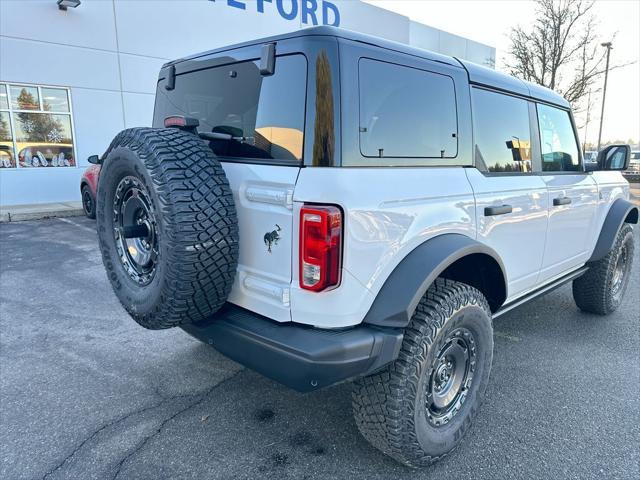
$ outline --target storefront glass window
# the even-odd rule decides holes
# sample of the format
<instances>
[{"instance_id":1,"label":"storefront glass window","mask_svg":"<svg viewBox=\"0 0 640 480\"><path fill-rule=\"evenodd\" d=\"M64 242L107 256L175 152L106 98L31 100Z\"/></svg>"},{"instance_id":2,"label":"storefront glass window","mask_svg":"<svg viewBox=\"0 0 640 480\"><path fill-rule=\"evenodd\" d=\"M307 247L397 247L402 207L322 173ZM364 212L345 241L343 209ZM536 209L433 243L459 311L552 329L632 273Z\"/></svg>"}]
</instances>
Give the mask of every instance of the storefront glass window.
<instances>
[{"instance_id":1,"label":"storefront glass window","mask_svg":"<svg viewBox=\"0 0 640 480\"><path fill-rule=\"evenodd\" d=\"M67 92L63 89L45 88L41 88L43 104L43 109L47 111L60 112L69 112L69 108Z\"/></svg>"},{"instance_id":2,"label":"storefront glass window","mask_svg":"<svg viewBox=\"0 0 640 480\"><path fill-rule=\"evenodd\" d=\"M8 109L8 98L6 89L6 85L2 84L0 84L0 109Z\"/></svg>"},{"instance_id":3,"label":"storefront glass window","mask_svg":"<svg viewBox=\"0 0 640 480\"><path fill-rule=\"evenodd\" d=\"M40 105L38 91L37 87L11 85L10 88L12 109L17 110L40 110Z\"/></svg>"},{"instance_id":4,"label":"storefront glass window","mask_svg":"<svg viewBox=\"0 0 640 480\"><path fill-rule=\"evenodd\" d=\"M0 93L4 92L4 97L0 94L0 168L65 167L76 166L74 151L72 121L68 89L61 88L0 84Z\"/></svg>"},{"instance_id":5,"label":"storefront glass window","mask_svg":"<svg viewBox=\"0 0 640 480\"><path fill-rule=\"evenodd\" d=\"M10 125L9 116L8 112L0 111L0 168L12 168L16 166L15 162L13 140Z\"/></svg>"}]
</instances>

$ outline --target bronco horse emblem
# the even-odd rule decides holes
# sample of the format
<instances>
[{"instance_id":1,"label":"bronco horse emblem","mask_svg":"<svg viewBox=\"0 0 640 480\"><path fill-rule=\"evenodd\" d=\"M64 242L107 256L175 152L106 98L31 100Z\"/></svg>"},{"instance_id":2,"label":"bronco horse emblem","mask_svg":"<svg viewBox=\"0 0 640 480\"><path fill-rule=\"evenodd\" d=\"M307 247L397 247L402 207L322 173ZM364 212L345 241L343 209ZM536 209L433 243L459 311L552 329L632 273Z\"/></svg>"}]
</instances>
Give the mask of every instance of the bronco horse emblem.
<instances>
[{"instance_id":1,"label":"bronco horse emblem","mask_svg":"<svg viewBox=\"0 0 640 480\"><path fill-rule=\"evenodd\" d=\"M272 246L277 245L280 238L279 233L277 233L281 231L281 227L277 224L275 224L276 230L271 231L266 233L263 238L265 244L268 248L268 252L271 253L272 251Z\"/></svg>"}]
</instances>

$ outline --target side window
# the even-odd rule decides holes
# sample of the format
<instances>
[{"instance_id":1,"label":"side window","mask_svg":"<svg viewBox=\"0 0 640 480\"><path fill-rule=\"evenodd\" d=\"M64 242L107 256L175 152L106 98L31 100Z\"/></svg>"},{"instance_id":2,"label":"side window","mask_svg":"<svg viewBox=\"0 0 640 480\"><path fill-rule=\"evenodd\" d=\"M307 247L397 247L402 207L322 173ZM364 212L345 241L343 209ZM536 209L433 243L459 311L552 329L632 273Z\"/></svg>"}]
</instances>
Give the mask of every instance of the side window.
<instances>
[{"instance_id":1,"label":"side window","mask_svg":"<svg viewBox=\"0 0 640 480\"><path fill-rule=\"evenodd\" d=\"M472 94L475 147L475 156L476 164L480 167L484 166L489 172L515 172L528 173L532 171L530 140L530 129L528 107L528 102L522 99L481 89L474 88Z\"/></svg>"},{"instance_id":2,"label":"side window","mask_svg":"<svg viewBox=\"0 0 640 480\"><path fill-rule=\"evenodd\" d=\"M581 171L582 169L578 152L578 147L570 117L568 112L563 110L538 103L537 107L542 157L542 170L555 172L562 171Z\"/></svg>"},{"instance_id":3,"label":"side window","mask_svg":"<svg viewBox=\"0 0 640 480\"><path fill-rule=\"evenodd\" d=\"M453 158L457 156L457 116L454 83L451 77L418 69L362 58L359 64L360 148L363 156L368 157Z\"/></svg>"}]
</instances>

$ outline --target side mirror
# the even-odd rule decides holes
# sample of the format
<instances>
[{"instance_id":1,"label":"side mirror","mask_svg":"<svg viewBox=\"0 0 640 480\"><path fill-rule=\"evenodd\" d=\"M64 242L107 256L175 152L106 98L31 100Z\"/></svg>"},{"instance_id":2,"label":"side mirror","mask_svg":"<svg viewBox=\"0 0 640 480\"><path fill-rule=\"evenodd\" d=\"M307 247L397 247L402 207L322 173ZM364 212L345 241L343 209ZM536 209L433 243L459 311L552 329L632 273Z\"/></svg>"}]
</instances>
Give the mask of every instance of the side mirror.
<instances>
[{"instance_id":1,"label":"side mirror","mask_svg":"<svg viewBox=\"0 0 640 480\"><path fill-rule=\"evenodd\" d=\"M584 162L584 171L587 172L591 172L600 170L599 166L597 162Z\"/></svg>"},{"instance_id":2,"label":"side mirror","mask_svg":"<svg viewBox=\"0 0 640 480\"><path fill-rule=\"evenodd\" d=\"M600 170L621 171L626 170L629 166L631 150L630 145L610 145L601 150L598 154L597 161L598 169Z\"/></svg>"},{"instance_id":3,"label":"side mirror","mask_svg":"<svg viewBox=\"0 0 640 480\"><path fill-rule=\"evenodd\" d=\"M93 164L99 164L101 163L100 158L98 155L92 155L88 157L87 162Z\"/></svg>"}]
</instances>

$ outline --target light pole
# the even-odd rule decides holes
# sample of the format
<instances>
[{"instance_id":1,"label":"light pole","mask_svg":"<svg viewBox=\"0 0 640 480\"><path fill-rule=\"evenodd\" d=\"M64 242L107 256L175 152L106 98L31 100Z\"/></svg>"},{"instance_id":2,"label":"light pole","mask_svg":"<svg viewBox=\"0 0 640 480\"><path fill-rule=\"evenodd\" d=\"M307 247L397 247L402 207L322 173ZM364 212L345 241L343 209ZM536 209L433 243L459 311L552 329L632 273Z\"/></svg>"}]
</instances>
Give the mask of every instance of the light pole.
<instances>
[{"instance_id":1,"label":"light pole","mask_svg":"<svg viewBox=\"0 0 640 480\"><path fill-rule=\"evenodd\" d=\"M582 151L583 149L583 155L584 153L586 148L587 134L588 130L588 126L590 119L590 106L591 92L591 88L588 93L588 101L586 115L585 127L584 131L583 146Z\"/></svg>"},{"instance_id":2,"label":"light pole","mask_svg":"<svg viewBox=\"0 0 640 480\"><path fill-rule=\"evenodd\" d=\"M599 130L598 143L597 150L600 151L603 121L605 102L608 74L609 66L610 52L612 48L612 42L605 42L600 45L607 48L606 64L605 73L604 85L602 99L602 106L601 113Z\"/></svg>"}]
</instances>

